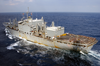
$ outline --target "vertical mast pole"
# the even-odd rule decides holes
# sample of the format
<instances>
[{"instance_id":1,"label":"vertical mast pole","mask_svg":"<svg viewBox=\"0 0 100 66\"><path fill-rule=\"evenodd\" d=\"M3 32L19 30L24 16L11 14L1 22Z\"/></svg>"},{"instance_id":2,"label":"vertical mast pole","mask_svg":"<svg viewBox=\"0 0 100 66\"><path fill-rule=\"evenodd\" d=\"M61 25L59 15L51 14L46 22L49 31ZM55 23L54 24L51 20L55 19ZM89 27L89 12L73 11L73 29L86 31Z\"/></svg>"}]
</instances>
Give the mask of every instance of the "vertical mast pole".
<instances>
[{"instance_id":1,"label":"vertical mast pole","mask_svg":"<svg viewBox=\"0 0 100 66\"><path fill-rule=\"evenodd\" d=\"M29 7L28 7L27 18L28 19Z\"/></svg>"}]
</instances>

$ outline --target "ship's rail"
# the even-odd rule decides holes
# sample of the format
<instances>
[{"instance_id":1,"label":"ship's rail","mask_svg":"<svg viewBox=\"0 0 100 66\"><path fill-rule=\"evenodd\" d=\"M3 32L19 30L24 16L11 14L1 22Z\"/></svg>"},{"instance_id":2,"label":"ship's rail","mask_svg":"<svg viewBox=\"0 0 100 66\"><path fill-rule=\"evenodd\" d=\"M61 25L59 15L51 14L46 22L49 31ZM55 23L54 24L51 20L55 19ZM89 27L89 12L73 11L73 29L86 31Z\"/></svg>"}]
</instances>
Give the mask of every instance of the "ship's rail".
<instances>
[{"instance_id":1,"label":"ship's rail","mask_svg":"<svg viewBox=\"0 0 100 66\"><path fill-rule=\"evenodd\" d=\"M77 46L88 47L93 45L97 43L99 41L96 40L93 42L89 44L77 43L66 42L59 40L57 40L57 42L64 43L64 44L68 44Z\"/></svg>"}]
</instances>

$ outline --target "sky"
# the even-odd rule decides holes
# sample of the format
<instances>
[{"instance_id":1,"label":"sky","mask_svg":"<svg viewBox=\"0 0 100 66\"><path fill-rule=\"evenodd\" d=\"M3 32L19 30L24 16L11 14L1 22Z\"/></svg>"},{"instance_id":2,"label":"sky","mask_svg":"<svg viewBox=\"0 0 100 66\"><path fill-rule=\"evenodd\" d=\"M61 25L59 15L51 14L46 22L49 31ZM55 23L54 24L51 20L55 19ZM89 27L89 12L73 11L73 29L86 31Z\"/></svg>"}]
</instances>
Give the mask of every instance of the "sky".
<instances>
[{"instance_id":1,"label":"sky","mask_svg":"<svg viewBox=\"0 0 100 66\"><path fill-rule=\"evenodd\" d=\"M28 7L29 7L29 11L32 12L99 12L100 14L100 0L0 0L0 10L1 14L3 12L26 12Z\"/></svg>"}]
</instances>

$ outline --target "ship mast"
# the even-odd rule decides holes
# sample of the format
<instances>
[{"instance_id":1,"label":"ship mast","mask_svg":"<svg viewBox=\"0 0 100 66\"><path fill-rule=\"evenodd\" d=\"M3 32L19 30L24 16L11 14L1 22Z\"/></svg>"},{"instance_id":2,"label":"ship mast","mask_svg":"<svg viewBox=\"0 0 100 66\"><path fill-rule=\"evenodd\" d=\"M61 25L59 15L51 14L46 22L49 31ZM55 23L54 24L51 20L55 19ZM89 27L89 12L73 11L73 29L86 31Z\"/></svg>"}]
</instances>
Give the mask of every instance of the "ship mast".
<instances>
[{"instance_id":1,"label":"ship mast","mask_svg":"<svg viewBox=\"0 0 100 66\"><path fill-rule=\"evenodd\" d=\"M28 19L29 7L28 7L27 18Z\"/></svg>"}]
</instances>

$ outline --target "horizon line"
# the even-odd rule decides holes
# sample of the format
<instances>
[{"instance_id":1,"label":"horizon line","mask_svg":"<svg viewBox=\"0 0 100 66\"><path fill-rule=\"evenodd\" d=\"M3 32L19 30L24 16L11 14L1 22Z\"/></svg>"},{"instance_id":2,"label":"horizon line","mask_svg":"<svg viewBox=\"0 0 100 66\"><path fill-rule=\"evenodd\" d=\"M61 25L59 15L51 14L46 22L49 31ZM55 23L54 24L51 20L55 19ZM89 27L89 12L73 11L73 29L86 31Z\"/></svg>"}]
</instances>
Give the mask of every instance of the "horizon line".
<instances>
[{"instance_id":1,"label":"horizon line","mask_svg":"<svg viewBox=\"0 0 100 66\"><path fill-rule=\"evenodd\" d=\"M64 12L66 11L62 12L55 12L51 11L53 12L29 12L32 13L100 13L100 12ZM27 13L25 12L0 12L1 13Z\"/></svg>"}]
</instances>

